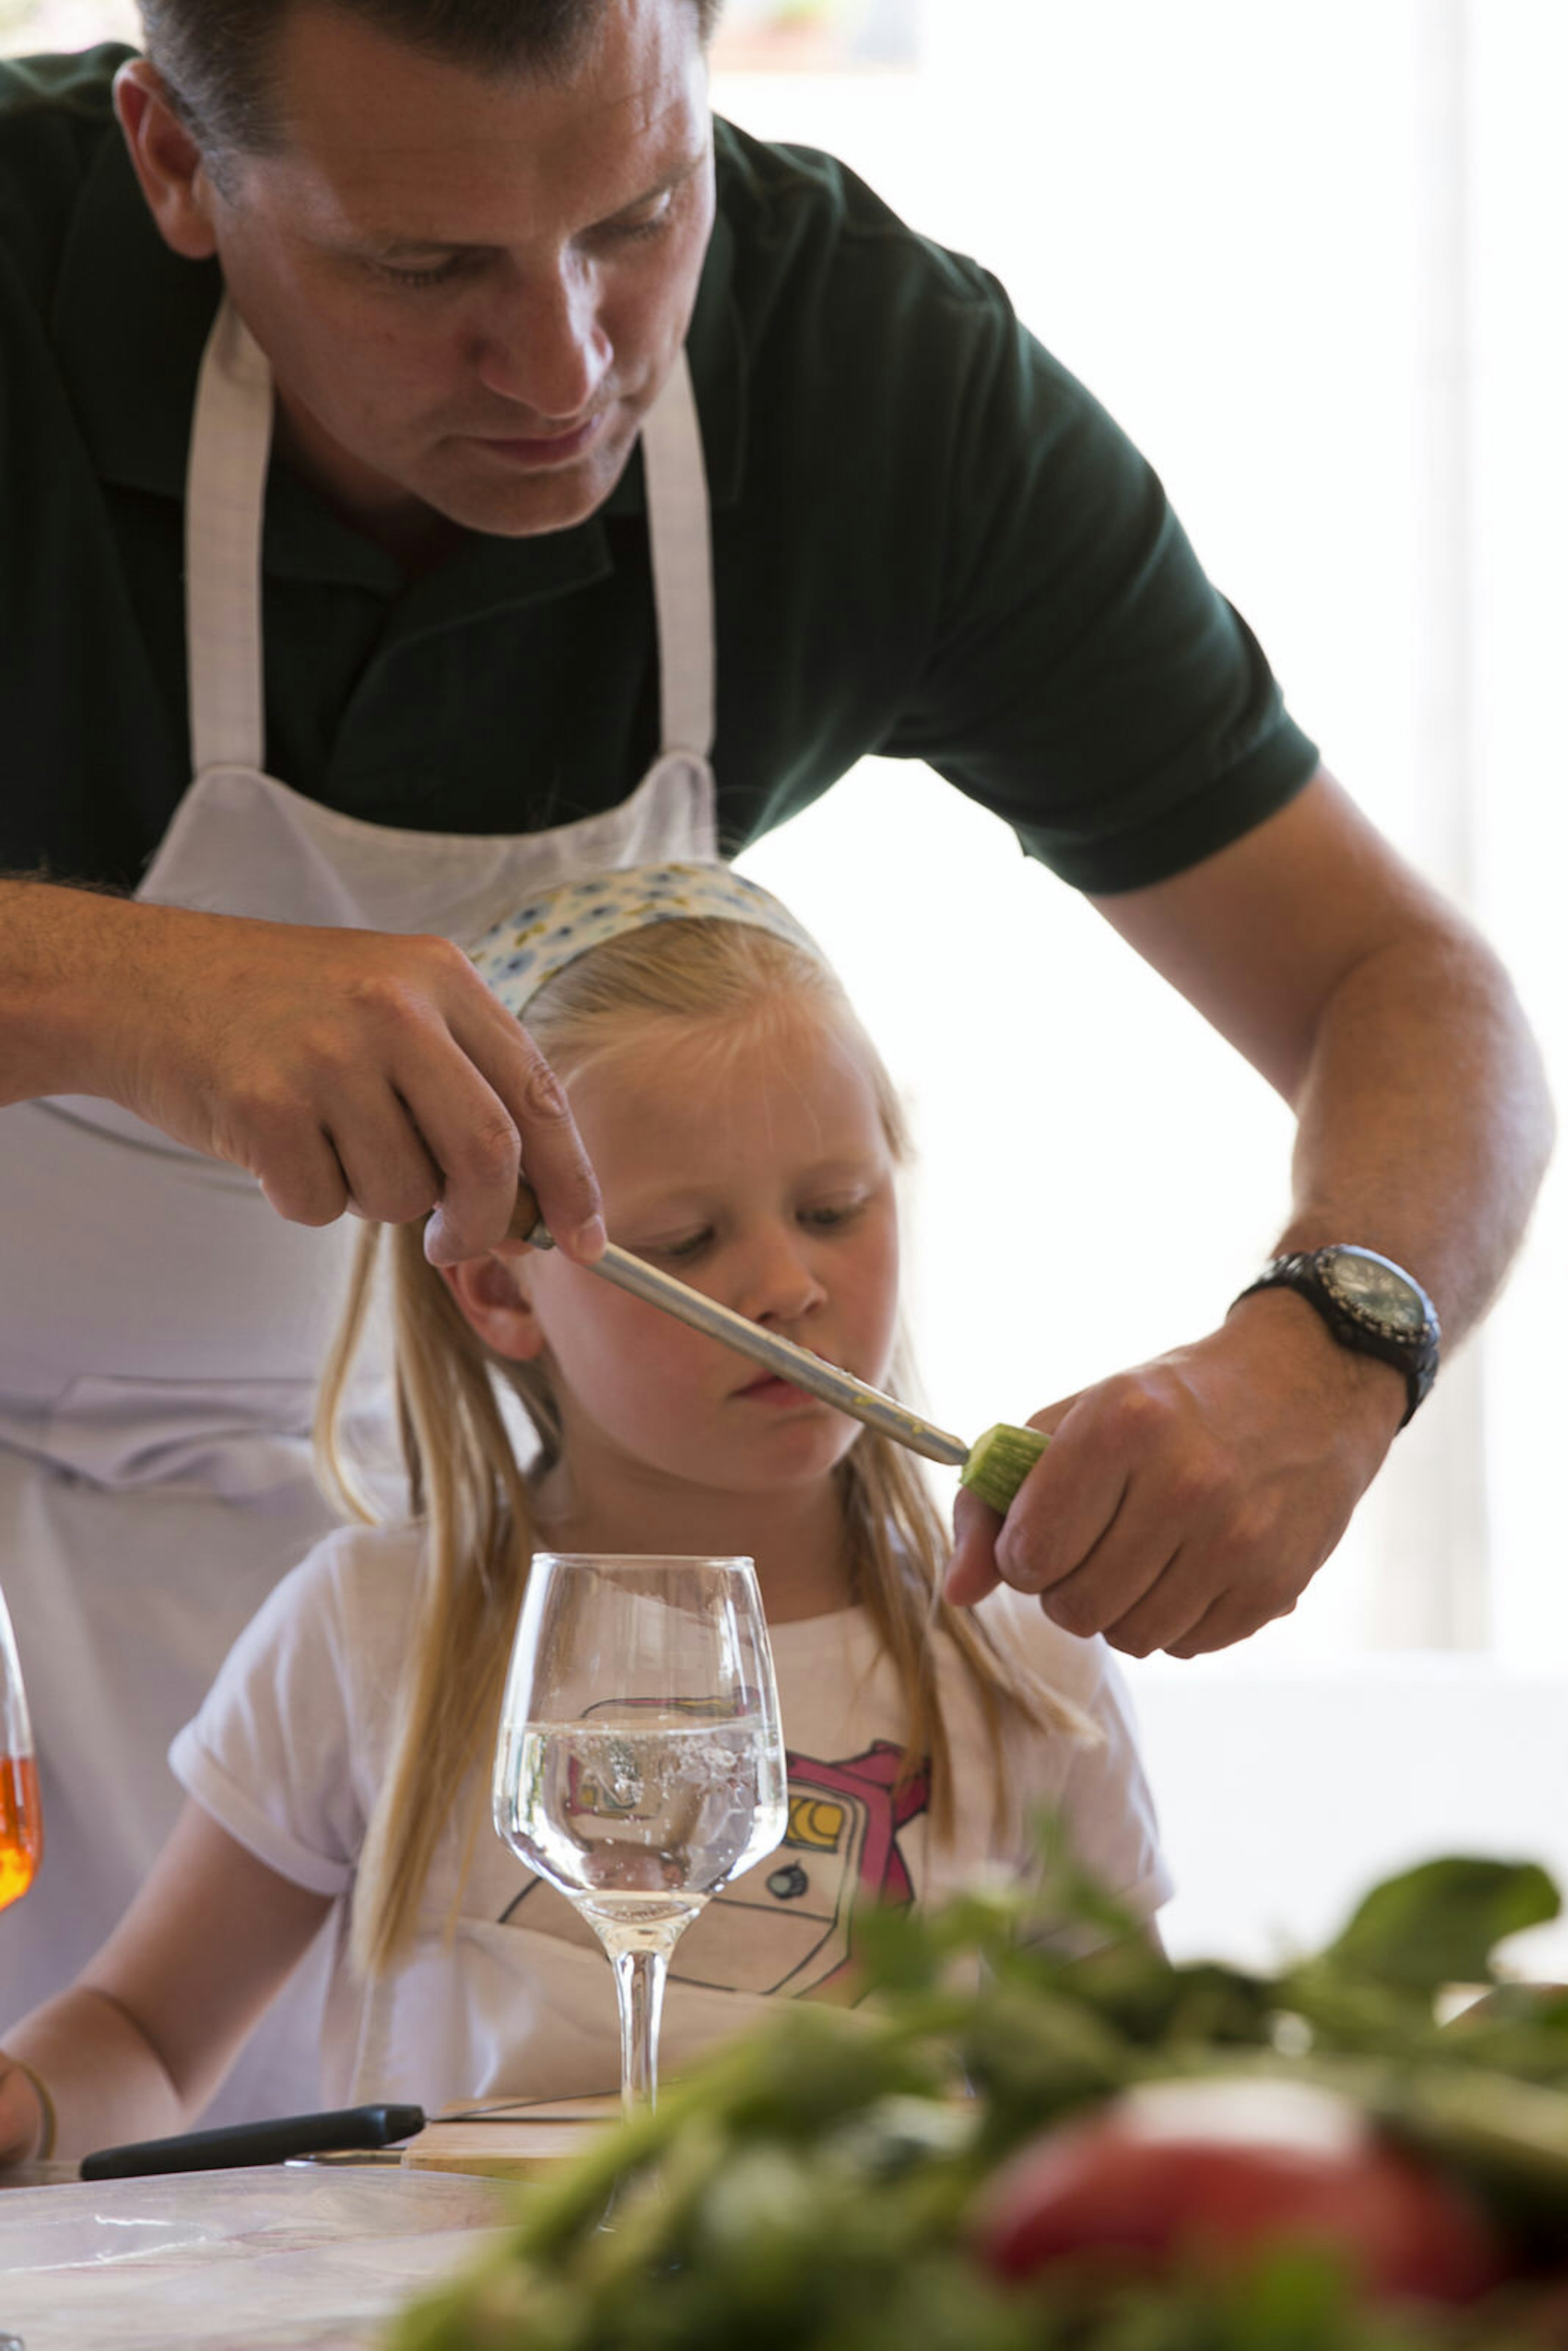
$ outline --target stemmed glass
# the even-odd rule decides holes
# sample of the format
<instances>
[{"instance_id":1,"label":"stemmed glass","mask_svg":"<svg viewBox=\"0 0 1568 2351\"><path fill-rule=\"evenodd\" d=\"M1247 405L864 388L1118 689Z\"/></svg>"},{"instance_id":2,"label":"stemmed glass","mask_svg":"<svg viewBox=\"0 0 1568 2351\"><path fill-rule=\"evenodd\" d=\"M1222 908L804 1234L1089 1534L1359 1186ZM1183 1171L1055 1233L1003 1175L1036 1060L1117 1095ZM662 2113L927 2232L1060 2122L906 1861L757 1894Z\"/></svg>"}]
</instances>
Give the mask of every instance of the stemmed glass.
<instances>
[{"instance_id":1,"label":"stemmed glass","mask_svg":"<svg viewBox=\"0 0 1568 2351\"><path fill-rule=\"evenodd\" d=\"M612 1963L620 2016L622 2104L627 2116L655 2099L659 2022L669 1957L679 1937L717 1889L778 1845L787 1823L787 1774L771 1656L752 1562L744 1558L536 1553L510 1656L493 1783L494 1823L509 1848L571 1901L597 1934Z\"/></svg>"},{"instance_id":2,"label":"stemmed glass","mask_svg":"<svg viewBox=\"0 0 1568 2351\"><path fill-rule=\"evenodd\" d=\"M24 1896L32 1883L42 1854L43 1837L38 1780L28 1713L15 1640L4 1597L0 1592L0 1910Z\"/></svg>"}]
</instances>

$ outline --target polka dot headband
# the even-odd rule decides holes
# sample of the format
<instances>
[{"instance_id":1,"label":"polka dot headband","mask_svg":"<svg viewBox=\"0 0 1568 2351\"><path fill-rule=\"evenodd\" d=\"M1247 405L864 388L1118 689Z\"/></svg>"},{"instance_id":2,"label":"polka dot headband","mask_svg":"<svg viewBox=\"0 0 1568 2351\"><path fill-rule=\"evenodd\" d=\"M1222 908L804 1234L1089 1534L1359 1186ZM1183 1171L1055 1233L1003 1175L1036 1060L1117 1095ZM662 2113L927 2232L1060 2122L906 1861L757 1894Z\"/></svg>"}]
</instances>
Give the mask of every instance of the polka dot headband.
<instances>
[{"instance_id":1,"label":"polka dot headband","mask_svg":"<svg viewBox=\"0 0 1568 2351\"><path fill-rule=\"evenodd\" d=\"M468 953L477 971L501 1002L519 1019L531 998L566 966L596 946L624 934L666 922L693 919L738 922L767 930L821 961L824 960L812 938L777 899L723 863L673 862L608 871L550 887L494 925Z\"/></svg>"}]
</instances>

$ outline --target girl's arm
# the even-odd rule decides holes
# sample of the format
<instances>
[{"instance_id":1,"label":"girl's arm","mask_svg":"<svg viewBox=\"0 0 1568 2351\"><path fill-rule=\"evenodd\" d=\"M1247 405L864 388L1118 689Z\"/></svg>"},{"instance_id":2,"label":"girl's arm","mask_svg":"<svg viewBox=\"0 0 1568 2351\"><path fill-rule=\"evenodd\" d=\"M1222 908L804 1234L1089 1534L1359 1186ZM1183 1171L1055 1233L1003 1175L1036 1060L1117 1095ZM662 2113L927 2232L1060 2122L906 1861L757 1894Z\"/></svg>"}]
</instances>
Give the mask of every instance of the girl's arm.
<instances>
[{"instance_id":1,"label":"girl's arm","mask_svg":"<svg viewBox=\"0 0 1568 2351\"><path fill-rule=\"evenodd\" d=\"M310 1942L330 1905L330 1897L302 1888L255 1858L193 1801L187 1801L163 1851L120 1924L72 1987L35 2011L8 2032L0 2059L0 2163L28 2159L48 2143L39 2083L55 2108L54 2152L68 2156L185 2129L213 2094L252 2029Z\"/></svg>"}]
</instances>

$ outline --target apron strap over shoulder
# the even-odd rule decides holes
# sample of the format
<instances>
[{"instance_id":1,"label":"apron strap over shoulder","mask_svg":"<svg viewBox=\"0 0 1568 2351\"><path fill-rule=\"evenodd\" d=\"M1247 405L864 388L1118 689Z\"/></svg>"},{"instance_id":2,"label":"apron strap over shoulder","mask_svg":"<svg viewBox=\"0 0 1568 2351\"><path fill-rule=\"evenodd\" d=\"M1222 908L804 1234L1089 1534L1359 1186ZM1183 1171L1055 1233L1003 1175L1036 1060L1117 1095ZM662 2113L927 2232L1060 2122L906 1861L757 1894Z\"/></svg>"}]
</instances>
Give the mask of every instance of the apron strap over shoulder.
<instances>
[{"instance_id":1,"label":"apron strap over shoulder","mask_svg":"<svg viewBox=\"0 0 1568 2351\"><path fill-rule=\"evenodd\" d=\"M272 432L272 380L267 359L225 297L204 355L193 416L186 486L186 633L193 772L198 776L215 767L263 769L265 748L261 568L262 519Z\"/></svg>"},{"instance_id":2,"label":"apron strap over shoulder","mask_svg":"<svg viewBox=\"0 0 1568 2351\"><path fill-rule=\"evenodd\" d=\"M661 675L662 747L664 753L684 752L706 759L715 736L715 627L709 506L700 424L686 353L683 347L642 429L653 575L657 614Z\"/></svg>"}]
</instances>

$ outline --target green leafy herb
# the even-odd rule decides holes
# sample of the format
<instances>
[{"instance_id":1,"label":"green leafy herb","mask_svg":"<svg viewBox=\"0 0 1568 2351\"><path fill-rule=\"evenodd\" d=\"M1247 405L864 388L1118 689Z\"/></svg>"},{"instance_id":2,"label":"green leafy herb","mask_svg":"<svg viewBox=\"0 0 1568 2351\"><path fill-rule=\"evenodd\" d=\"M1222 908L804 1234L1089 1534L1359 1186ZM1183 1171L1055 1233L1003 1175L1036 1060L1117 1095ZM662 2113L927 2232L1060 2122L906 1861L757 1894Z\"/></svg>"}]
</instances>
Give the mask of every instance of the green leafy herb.
<instances>
[{"instance_id":1,"label":"green leafy herb","mask_svg":"<svg viewBox=\"0 0 1568 2351\"><path fill-rule=\"evenodd\" d=\"M1089 2283L1050 2273L1019 2288L993 2278L972 2250L970 2212L992 2169L1025 2140L1144 2080L1244 2073L1319 2082L1355 2100L1378 2127L1466 2183L1510 2232L1525 2268L1568 2245L1568 1991L1503 1986L1450 2022L1435 1996L1452 1983L1496 1985L1498 1942L1557 1914L1557 1890L1537 1866L1459 1856L1422 1865L1373 1890L1326 1949L1265 1976L1212 1962L1172 1966L1075 1866L1059 1832L1042 1823L1040 1870L1029 1885L967 1896L934 1912L886 1911L868 1921L862 1947L865 2001L853 2011L800 2001L666 2091L658 2112L612 2134L549 2185L521 2191L517 2225L477 2270L406 2312L391 2339L395 2351L1519 2351L1540 2346L1530 2280L1461 2315L1366 2309L1322 2257L1284 2250L1239 2276ZM1061 1949L1068 1927L1097 1948L1080 1957Z\"/></svg>"},{"instance_id":2,"label":"green leafy herb","mask_svg":"<svg viewBox=\"0 0 1568 2351\"><path fill-rule=\"evenodd\" d=\"M1537 1865L1482 1859L1435 1860L1386 1882L1368 1894L1323 1958L1336 1969L1400 1989L1430 1993L1446 1985L1490 1981L1494 1947L1513 1933L1556 1918L1562 1907L1557 1888Z\"/></svg>"}]
</instances>

